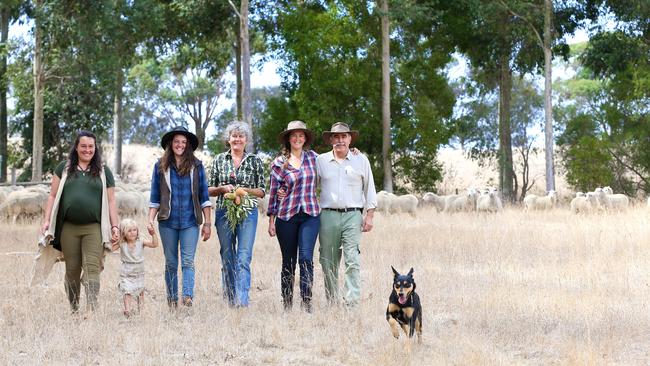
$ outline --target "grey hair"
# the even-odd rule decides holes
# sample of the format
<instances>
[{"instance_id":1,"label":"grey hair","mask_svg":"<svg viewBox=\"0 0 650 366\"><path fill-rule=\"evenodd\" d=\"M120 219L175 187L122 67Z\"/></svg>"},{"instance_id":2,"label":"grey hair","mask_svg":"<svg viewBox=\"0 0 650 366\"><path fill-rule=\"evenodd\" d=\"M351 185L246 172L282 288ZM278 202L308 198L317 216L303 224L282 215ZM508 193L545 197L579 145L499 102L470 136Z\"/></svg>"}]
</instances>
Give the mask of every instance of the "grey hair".
<instances>
[{"instance_id":1,"label":"grey hair","mask_svg":"<svg viewBox=\"0 0 650 366\"><path fill-rule=\"evenodd\" d=\"M228 146L228 142L232 133L234 132L238 132L245 135L247 140L247 144L251 142L252 132L248 124L242 121L234 120L228 124L224 132L223 139L224 143Z\"/></svg>"}]
</instances>

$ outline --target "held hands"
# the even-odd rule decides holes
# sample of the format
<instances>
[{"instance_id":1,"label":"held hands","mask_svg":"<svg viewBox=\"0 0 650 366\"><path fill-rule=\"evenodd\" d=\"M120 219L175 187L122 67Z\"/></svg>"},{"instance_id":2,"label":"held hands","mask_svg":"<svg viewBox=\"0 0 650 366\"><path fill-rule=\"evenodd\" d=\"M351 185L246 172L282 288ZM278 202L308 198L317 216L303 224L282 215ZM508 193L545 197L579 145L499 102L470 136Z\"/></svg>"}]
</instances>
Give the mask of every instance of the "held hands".
<instances>
[{"instance_id":1,"label":"held hands","mask_svg":"<svg viewBox=\"0 0 650 366\"><path fill-rule=\"evenodd\" d=\"M155 231L153 221L150 221L147 225L147 230L150 236L151 234L151 236L155 235Z\"/></svg>"},{"instance_id":2,"label":"held hands","mask_svg":"<svg viewBox=\"0 0 650 366\"><path fill-rule=\"evenodd\" d=\"M368 215L367 214L363 221L362 228L362 232L368 232L372 230L373 226L373 217Z\"/></svg>"},{"instance_id":3,"label":"held hands","mask_svg":"<svg viewBox=\"0 0 650 366\"><path fill-rule=\"evenodd\" d=\"M276 229L274 225L269 223L268 232L271 237L274 237L276 234Z\"/></svg>"},{"instance_id":4,"label":"held hands","mask_svg":"<svg viewBox=\"0 0 650 366\"><path fill-rule=\"evenodd\" d=\"M286 189L283 187L281 188L279 188L277 192L277 197L280 199L278 200L283 200L287 195Z\"/></svg>"}]
</instances>

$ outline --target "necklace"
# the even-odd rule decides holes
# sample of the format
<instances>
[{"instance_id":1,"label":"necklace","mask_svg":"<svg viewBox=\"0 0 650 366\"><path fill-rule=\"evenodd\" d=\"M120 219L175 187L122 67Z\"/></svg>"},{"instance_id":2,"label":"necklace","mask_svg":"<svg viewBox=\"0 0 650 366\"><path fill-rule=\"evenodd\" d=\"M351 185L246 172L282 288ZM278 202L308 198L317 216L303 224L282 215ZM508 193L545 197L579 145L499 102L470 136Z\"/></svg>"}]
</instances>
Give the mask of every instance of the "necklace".
<instances>
[{"instance_id":1,"label":"necklace","mask_svg":"<svg viewBox=\"0 0 650 366\"><path fill-rule=\"evenodd\" d=\"M90 166L89 166L85 169L80 166L81 165L77 165L78 172L79 171L83 174L81 175L85 176L87 172L88 174L90 171Z\"/></svg>"}]
</instances>

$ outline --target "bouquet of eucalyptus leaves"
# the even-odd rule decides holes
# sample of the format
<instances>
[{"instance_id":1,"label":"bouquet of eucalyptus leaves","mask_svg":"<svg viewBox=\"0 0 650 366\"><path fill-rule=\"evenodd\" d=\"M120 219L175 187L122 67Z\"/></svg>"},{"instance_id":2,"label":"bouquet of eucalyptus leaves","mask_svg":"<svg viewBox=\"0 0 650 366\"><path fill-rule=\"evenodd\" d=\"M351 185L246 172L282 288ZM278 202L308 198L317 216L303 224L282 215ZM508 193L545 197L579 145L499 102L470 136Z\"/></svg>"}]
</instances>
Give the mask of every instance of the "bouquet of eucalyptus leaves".
<instances>
[{"instance_id":1,"label":"bouquet of eucalyptus leaves","mask_svg":"<svg viewBox=\"0 0 650 366\"><path fill-rule=\"evenodd\" d=\"M224 196L224 205L226 209L226 217L230 230L234 233L236 226L244 221L244 220L254 208L254 198L249 195L243 188L237 187L234 192L226 193Z\"/></svg>"}]
</instances>

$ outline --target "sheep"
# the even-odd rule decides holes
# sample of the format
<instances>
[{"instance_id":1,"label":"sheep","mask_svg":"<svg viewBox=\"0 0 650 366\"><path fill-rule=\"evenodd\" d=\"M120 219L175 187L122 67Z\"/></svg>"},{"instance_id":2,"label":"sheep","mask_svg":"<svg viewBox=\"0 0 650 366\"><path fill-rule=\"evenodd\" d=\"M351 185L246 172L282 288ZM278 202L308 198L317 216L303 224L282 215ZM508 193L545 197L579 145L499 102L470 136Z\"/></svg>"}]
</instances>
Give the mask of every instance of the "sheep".
<instances>
[{"instance_id":1,"label":"sheep","mask_svg":"<svg viewBox=\"0 0 650 366\"><path fill-rule=\"evenodd\" d=\"M527 194L523 200L524 208L526 211L534 209L534 203L539 196L538 196L534 194Z\"/></svg>"},{"instance_id":2,"label":"sheep","mask_svg":"<svg viewBox=\"0 0 650 366\"><path fill-rule=\"evenodd\" d=\"M482 212L501 212L503 208L501 199L498 195L498 192L494 189L487 189L487 192L480 195L477 200L477 211Z\"/></svg>"},{"instance_id":3,"label":"sheep","mask_svg":"<svg viewBox=\"0 0 650 366\"><path fill-rule=\"evenodd\" d=\"M116 191L115 194L116 203L120 216L136 216L142 214L144 205L143 200L144 198L141 193L137 192L129 191Z\"/></svg>"},{"instance_id":4,"label":"sheep","mask_svg":"<svg viewBox=\"0 0 650 366\"><path fill-rule=\"evenodd\" d=\"M444 209L446 201L446 196L439 196L434 193L430 192L428 192L423 195L422 202L423 206L434 206L438 212L440 212Z\"/></svg>"},{"instance_id":5,"label":"sheep","mask_svg":"<svg viewBox=\"0 0 650 366\"><path fill-rule=\"evenodd\" d=\"M622 211L627 209L629 205L629 199L626 195L622 194L609 194L606 192L613 192L609 186L604 188L597 188L594 192L596 195L602 208L606 210L613 210Z\"/></svg>"},{"instance_id":6,"label":"sheep","mask_svg":"<svg viewBox=\"0 0 650 366\"><path fill-rule=\"evenodd\" d=\"M589 192L581 196L577 196L573 198L570 204L570 208L573 213L587 213L592 212L600 208L600 204L598 198L594 192Z\"/></svg>"},{"instance_id":7,"label":"sheep","mask_svg":"<svg viewBox=\"0 0 650 366\"><path fill-rule=\"evenodd\" d=\"M548 210L554 208L557 202L557 194L555 190L550 190L547 195L542 197L531 194L532 195L527 195L524 199L525 210Z\"/></svg>"},{"instance_id":8,"label":"sheep","mask_svg":"<svg viewBox=\"0 0 650 366\"><path fill-rule=\"evenodd\" d=\"M22 215L27 216L37 216L41 215L48 196L47 194L41 192L22 190L20 191L15 191L9 194L5 202L0 207L0 215L1 215L7 218L11 217L14 225L16 222L18 217Z\"/></svg>"},{"instance_id":9,"label":"sheep","mask_svg":"<svg viewBox=\"0 0 650 366\"><path fill-rule=\"evenodd\" d=\"M476 211L483 212L501 212L503 209L503 204L497 190L493 188L488 188L476 199Z\"/></svg>"},{"instance_id":10,"label":"sheep","mask_svg":"<svg viewBox=\"0 0 650 366\"><path fill-rule=\"evenodd\" d=\"M392 199L395 195L391 193L389 193L385 191L381 191L377 193L377 206L376 210L379 212L390 212L391 205Z\"/></svg>"},{"instance_id":11,"label":"sheep","mask_svg":"<svg viewBox=\"0 0 650 366\"><path fill-rule=\"evenodd\" d=\"M444 212L450 213L464 211L476 211L477 192L475 189L471 188L467 190L466 194L453 197L451 197L455 195L450 195L448 199L445 207Z\"/></svg>"},{"instance_id":12,"label":"sheep","mask_svg":"<svg viewBox=\"0 0 650 366\"><path fill-rule=\"evenodd\" d=\"M411 194L405 194L407 195L395 196L389 196L390 204L390 213L403 212L408 212L411 216L415 216L417 208L418 202L417 197Z\"/></svg>"}]
</instances>

